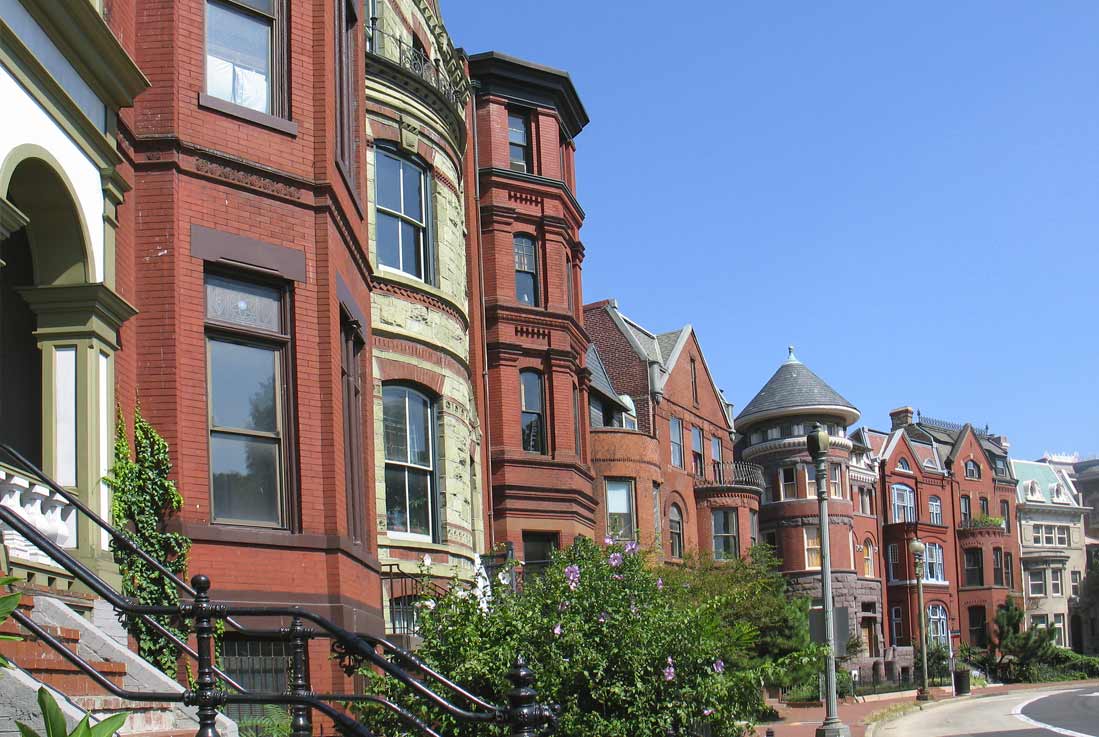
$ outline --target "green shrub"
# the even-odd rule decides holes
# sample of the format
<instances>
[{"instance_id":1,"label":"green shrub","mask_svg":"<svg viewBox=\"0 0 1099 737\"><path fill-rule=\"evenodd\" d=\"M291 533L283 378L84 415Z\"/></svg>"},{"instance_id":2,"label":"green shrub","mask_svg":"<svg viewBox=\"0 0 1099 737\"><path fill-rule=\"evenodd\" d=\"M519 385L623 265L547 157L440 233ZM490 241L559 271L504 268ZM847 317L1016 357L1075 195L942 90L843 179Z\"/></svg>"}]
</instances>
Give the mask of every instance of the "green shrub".
<instances>
[{"instance_id":1,"label":"green shrub","mask_svg":"<svg viewBox=\"0 0 1099 737\"><path fill-rule=\"evenodd\" d=\"M495 585L490 603L455 585L439 600L422 599L418 656L475 694L502 704L510 685L505 676L517 657L523 655L533 672L539 702L561 705L556 734L560 737L646 737L705 724L714 737L741 735L749 724L765 712L760 684L781 670L799 664L788 660L755 668L725 668L725 655L741 657L754 646L755 630L739 624L730 634L721 615L721 597L696 607L671 594L669 588L632 547L600 546L581 538L571 548L558 553L539 576L530 576L518 594L507 585ZM368 691L391 697L445 734L457 737L506 734L506 725L463 724L422 702L391 678L380 678L370 669L362 670ZM353 707L365 724L381 734L399 730L391 715L369 704Z\"/></svg>"}]
</instances>

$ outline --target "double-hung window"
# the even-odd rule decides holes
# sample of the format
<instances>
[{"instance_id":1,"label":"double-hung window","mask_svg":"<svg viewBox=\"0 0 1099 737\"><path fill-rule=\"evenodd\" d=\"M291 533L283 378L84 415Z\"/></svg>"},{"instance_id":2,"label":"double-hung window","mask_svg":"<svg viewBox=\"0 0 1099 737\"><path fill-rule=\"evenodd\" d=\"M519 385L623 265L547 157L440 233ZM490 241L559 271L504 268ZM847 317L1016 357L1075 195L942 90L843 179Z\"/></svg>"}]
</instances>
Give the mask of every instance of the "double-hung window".
<instances>
[{"instance_id":1,"label":"double-hung window","mask_svg":"<svg viewBox=\"0 0 1099 737\"><path fill-rule=\"evenodd\" d=\"M508 112L509 165L511 170L526 173L533 173L532 169L530 137L530 118L526 113L512 110Z\"/></svg>"},{"instance_id":2,"label":"double-hung window","mask_svg":"<svg viewBox=\"0 0 1099 737\"><path fill-rule=\"evenodd\" d=\"M356 138L355 133L356 103L355 80L359 62L356 44L356 36L358 21L356 8L359 0L336 0L335 59L336 93L335 97L336 117L336 145L337 161L343 166L353 188L357 185L353 172Z\"/></svg>"},{"instance_id":3,"label":"double-hung window","mask_svg":"<svg viewBox=\"0 0 1099 737\"><path fill-rule=\"evenodd\" d=\"M1040 598L1046 596L1046 586L1045 569L1041 568L1032 568L1027 571L1028 591L1031 598Z\"/></svg>"},{"instance_id":4,"label":"double-hung window","mask_svg":"<svg viewBox=\"0 0 1099 737\"><path fill-rule=\"evenodd\" d=\"M282 95L277 93L282 71L278 62L279 52L280 0L207 0L205 4L205 52L206 56L205 87L207 95L263 114L282 115L286 112L280 109Z\"/></svg>"},{"instance_id":5,"label":"double-hung window","mask_svg":"<svg viewBox=\"0 0 1099 737\"><path fill-rule=\"evenodd\" d=\"M436 482L434 445L435 409L433 401L427 396L411 388L398 385L385 385L383 389L383 410L387 528L389 532L407 534L428 538L435 538L437 508L435 497Z\"/></svg>"},{"instance_id":6,"label":"double-hung window","mask_svg":"<svg viewBox=\"0 0 1099 737\"><path fill-rule=\"evenodd\" d=\"M874 564L874 545L868 537L863 544L863 572L865 577L874 577L875 573Z\"/></svg>"},{"instance_id":7,"label":"double-hung window","mask_svg":"<svg viewBox=\"0 0 1099 737\"><path fill-rule=\"evenodd\" d=\"M433 283L434 261L428 225L429 216L429 191L426 173L419 165L398 155L387 147L377 146L375 159L377 260L381 265L407 274L428 283Z\"/></svg>"},{"instance_id":8,"label":"double-hung window","mask_svg":"<svg viewBox=\"0 0 1099 737\"><path fill-rule=\"evenodd\" d=\"M737 509L715 509L712 513L714 556L716 560L731 560L739 557L739 529L737 513Z\"/></svg>"},{"instance_id":9,"label":"double-hung window","mask_svg":"<svg viewBox=\"0 0 1099 737\"><path fill-rule=\"evenodd\" d=\"M989 500L985 497L979 497L979 505L980 513L983 517L987 517L990 513Z\"/></svg>"},{"instance_id":10,"label":"double-hung window","mask_svg":"<svg viewBox=\"0 0 1099 737\"><path fill-rule=\"evenodd\" d=\"M693 425L691 434L692 436L692 458L694 475L700 477L704 476L704 454L703 450L704 446L702 429Z\"/></svg>"},{"instance_id":11,"label":"double-hung window","mask_svg":"<svg viewBox=\"0 0 1099 737\"><path fill-rule=\"evenodd\" d=\"M993 549L993 583L997 586L1004 586L1004 571L1003 567L1004 563L1003 550L997 547Z\"/></svg>"},{"instance_id":12,"label":"double-hung window","mask_svg":"<svg viewBox=\"0 0 1099 737\"><path fill-rule=\"evenodd\" d=\"M980 465L975 461L971 460L967 460L964 465L965 477L969 479L980 479L981 477Z\"/></svg>"},{"instance_id":13,"label":"double-hung window","mask_svg":"<svg viewBox=\"0 0 1099 737\"><path fill-rule=\"evenodd\" d=\"M715 435L711 439L711 459L713 474L713 480L717 483L724 483L724 469L722 461L722 448L720 436Z\"/></svg>"},{"instance_id":14,"label":"double-hung window","mask_svg":"<svg viewBox=\"0 0 1099 737\"><path fill-rule=\"evenodd\" d=\"M927 543L925 550L924 581L933 582L946 582L943 547L937 543Z\"/></svg>"},{"instance_id":15,"label":"double-hung window","mask_svg":"<svg viewBox=\"0 0 1099 737\"><path fill-rule=\"evenodd\" d=\"M902 607L895 606L890 608L890 639L893 644L897 645L899 641L899 637L901 633L902 617Z\"/></svg>"},{"instance_id":16,"label":"double-hung window","mask_svg":"<svg viewBox=\"0 0 1099 737\"><path fill-rule=\"evenodd\" d=\"M631 541L635 539L634 502L634 481L630 479L606 479L607 521L608 536L615 540L622 540Z\"/></svg>"},{"instance_id":17,"label":"double-hung window","mask_svg":"<svg viewBox=\"0 0 1099 737\"><path fill-rule=\"evenodd\" d=\"M912 522L916 521L915 513L914 492L910 487L896 483L892 488L893 496L893 522Z\"/></svg>"},{"instance_id":18,"label":"double-hung window","mask_svg":"<svg viewBox=\"0 0 1099 737\"><path fill-rule=\"evenodd\" d=\"M521 428L522 446L525 451L537 453L547 453L547 448L545 435L544 400L542 374L534 370L525 370L520 372L521 408Z\"/></svg>"},{"instance_id":19,"label":"double-hung window","mask_svg":"<svg viewBox=\"0 0 1099 737\"><path fill-rule=\"evenodd\" d=\"M683 428L682 421L676 417L670 418L670 434L671 456L672 465L678 468L684 468Z\"/></svg>"},{"instance_id":20,"label":"double-hung window","mask_svg":"<svg viewBox=\"0 0 1099 737\"><path fill-rule=\"evenodd\" d=\"M1050 573L1050 596L1059 597L1063 596L1063 570L1056 568L1051 568Z\"/></svg>"},{"instance_id":21,"label":"double-hung window","mask_svg":"<svg viewBox=\"0 0 1099 737\"><path fill-rule=\"evenodd\" d=\"M1063 548L1068 546L1069 532L1069 528L1066 526L1060 525L1056 527L1056 545Z\"/></svg>"},{"instance_id":22,"label":"double-hung window","mask_svg":"<svg viewBox=\"0 0 1099 737\"><path fill-rule=\"evenodd\" d=\"M805 547L805 561L806 569L813 570L821 568L821 549L820 532L818 527L809 526L803 528Z\"/></svg>"},{"instance_id":23,"label":"double-hung window","mask_svg":"<svg viewBox=\"0 0 1099 737\"><path fill-rule=\"evenodd\" d=\"M980 587L984 585L983 564L983 551L978 548L969 548L964 551L965 586Z\"/></svg>"},{"instance_id":24,"label":"double-hung window","mask_svg":"<svg viewBox=\"0 0 1099 737\"><path fill-rule=\"evenodd\" d=\"M792 499L797 498L796 469L792 466L788 466L781 469L782 478L781 489L782 499Z\"/></svg>"},{"instance_id":25,"label":"double-hung window","mask_svg":"<svg viewBox=\"0 0 1099 737\"><path fill-rule=\"evenodd\" d=\"M213 514L214 521L275 527L288 527L286 428L291 426L287 419L289 393L290 337L286 288L210 274L205 277L208 374L208 412Z\"/></svg>"},{"instance_id":26,"label":"double-hung window","mask_svg":"<svg viewBox=\"0 0 1099 737\"><path fill-rule=\"evenodd\" d=\"M1053 618L1054 623L1053 626L1056 635L1055 640L1056 645L1063 647L1066 645L1066 621L1065 614L1061 613L1054 613Z\"/></svg>"},{"instance_id":27,"label":"double-hung window","mask_svg":"<svg viewBox=\"0 0 1099 737\"><path fill-rule=\"evenodd\" d=\"M931 641L939 644L945 648L948 644L949 633L948 620L948 616L946 608L940 604L933 604L928 607L927 620L928 618L928 637Z\"/></svg>"},{"instance_id":28,"label":"double-hung window","mask_svg":"<svg viewBox=\"0 0 1099 737\"><path fill-rule=\"evenodd\" d=\"M538 250L536 242L531 236L520 234L514 236L513 243L515 270L515 279L516 299L521 303L533 306L539 306L538 273Z\"/></svg>"},{"instance_id":29,"label":"double-hung window","mask_svg":"<svg viewBox=\"0 0 1099 737\"><path fill-rule=\"evenodd\" d=\"M899 553L898 545L894 543L887 544L888 580L893 581L898 580L897 573L898 573Z\"/></svg>"},{"instance_id":30,"label":"double-hung window","mask_svg":"<svg viewBox=\"0 0 1099 737\"><path fill-rule=\"evenodd\" d=\"M971 510L971 501L969 496L965 495L961 496L959 501L960 505L960 520L963 526L969 523L972 517Z\"/></svg>"},{"instance_id":31,"label":"double-hung window","mask_svg":"<svg viewBox=\"0 0 1099 737\"><path fill-rule=\"evenodd\" d=\"M829 464L829 485L831 498L842 498L841 467L839 464Z\"/></svg>"},{"instance_id":32,"label":"double-hung window","mask_svg":"<svg viewBox=\"0 0 1099 737\"><path fill-rule=\"evenodd\" d=\"M683 522L682 513L678 504L672 504L669 511L669 526L670 554L672 558L679 559L683 557L684 546L683 533Z\"/></svg>"},{"instance_id":33,"label":"double-hung window","mask_svg":"<svg viewBox=\"0 0 1099 737\"><path fill-rule=\"evenodd\" d=\"M1000 515L1002 518L1005 531L1009 534L1011 533L1010 508L1009 502L1006 500L1001 500L1000 505Z\"/></svg>"},{"instance_id":34,"label":"double-hung window","mask_svg":"<svg viewBox=\"0 0 1099 737\"><path fill-rule=\"evenodd\" d=\"M348 528L350 537L357 542L362 540L366 526L364 461L362 415L362 377L361 373L362 353L365 344L358 323L345 314L341 314L341 368L343 411L345 486L347 502Z\"/></svg>"},{"instance_id":35,"label":"double-hung window","mask_svg":"<svg viewBox=\"0 0 1099 737\"><path fill-rule=\"evenodd\" d=\"M1013 554L1009 552L1005 554L1004 568L1005 586L1009 589L1014 589L1014 577Z\"/></svg>"},{"instance_id":36,"label":"double-hung window","mask_svg":"<svg viewBox=\"0 0 1099 737\"><path fill-rule=\"evenodd\" d=\"M930 520L931 524L943 525L942 504L940 497L936 496L931 496L929 499L929 504Z\"/></svg>"},{"instance_id":37,"label":"double-hung window","mask_svg":"<svg viewBox=\"0 0 1099 737\"><path fill-rule=\"evenodd\" d=\"M1071 588L1070 590L1071 596L1076 597L1080 596L1082 581L1082 573L1078 570L1073 570L1070 574L1070 584Z\"/></svg>"}]
</instances>

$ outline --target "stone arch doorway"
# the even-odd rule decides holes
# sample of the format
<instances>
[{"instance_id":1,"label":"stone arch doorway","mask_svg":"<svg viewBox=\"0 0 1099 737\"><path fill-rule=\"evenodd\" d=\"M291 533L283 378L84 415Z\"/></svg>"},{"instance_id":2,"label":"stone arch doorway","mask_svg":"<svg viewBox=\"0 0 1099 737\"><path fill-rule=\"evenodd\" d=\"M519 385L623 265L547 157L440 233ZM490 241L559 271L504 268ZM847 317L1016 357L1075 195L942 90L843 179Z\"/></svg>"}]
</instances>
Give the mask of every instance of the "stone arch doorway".
<instances>
[{"instance_id":1,"label":"stone arch doorway","mask_svg":"<svg viewBox=\"0 0 1099 737\"><path fill-rule=\"evenodd\" d=\"M12 154L4 168L3 222L0 226L0 418L0 441L10 445L38 465L43 465L43 352L36 337L37 319L28 296L31 291L44 286L86 283L90 267L85 228L67 182L44 151L22 150Z\"/></svg>"}]
</instances>

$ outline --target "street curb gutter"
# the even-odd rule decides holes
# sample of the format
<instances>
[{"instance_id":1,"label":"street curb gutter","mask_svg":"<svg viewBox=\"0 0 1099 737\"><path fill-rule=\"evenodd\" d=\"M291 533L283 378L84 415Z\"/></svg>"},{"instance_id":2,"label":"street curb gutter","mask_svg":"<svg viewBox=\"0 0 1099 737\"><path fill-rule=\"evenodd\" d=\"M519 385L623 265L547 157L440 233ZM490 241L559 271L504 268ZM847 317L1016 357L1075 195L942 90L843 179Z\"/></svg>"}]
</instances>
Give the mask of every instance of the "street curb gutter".
<instances>
[{"instance_id":1,"label":"street curb gutter","mask_svg":"<svg viewBox=\"0 0 1099 737\"><path fill-rule=\"evenodd\" d=\"M911 702L911 708L900 711L880 720L868 723L863 737L873 737L878 727L910 714L915 711L921 711L933 709L943 705L973 698L973 695L964 695L927 702ZM873 717L876 712L870 714L867 718ZM880 711L884 711L892 707L888 707Z\"/></svg>"}]
</instances>

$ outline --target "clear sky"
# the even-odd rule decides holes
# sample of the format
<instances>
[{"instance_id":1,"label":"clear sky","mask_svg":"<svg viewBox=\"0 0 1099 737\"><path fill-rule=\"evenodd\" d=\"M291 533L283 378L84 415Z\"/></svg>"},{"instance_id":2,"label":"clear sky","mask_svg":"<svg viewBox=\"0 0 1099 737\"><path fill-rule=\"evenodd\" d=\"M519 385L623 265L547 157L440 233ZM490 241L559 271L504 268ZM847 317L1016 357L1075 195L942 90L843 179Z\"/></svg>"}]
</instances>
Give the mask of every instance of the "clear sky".
<instances>
[{"instance_id":1,"label":"clear sky","mask_svg":"<svg viewBox=\"0 0 1099 737\"><path fill-rule=\"evenodd\" d=\"M719 387L742 409L795 345L800 359L860 408L868 425L888 429L888 410L907 403L932 416L983 425L1010 438L1013 457L1033 458L1048 450L1099 453L1099 3L1089 0L942 2L709 1L691 3L609 0L564 4L534 0L443 0L443 15L456 44L471 53L495 49L569 71L592 121L577 139L577 194L585 210L584 300L616 297L623 312L657 333L693 323Z\"/></svg>"}]
</instances>

